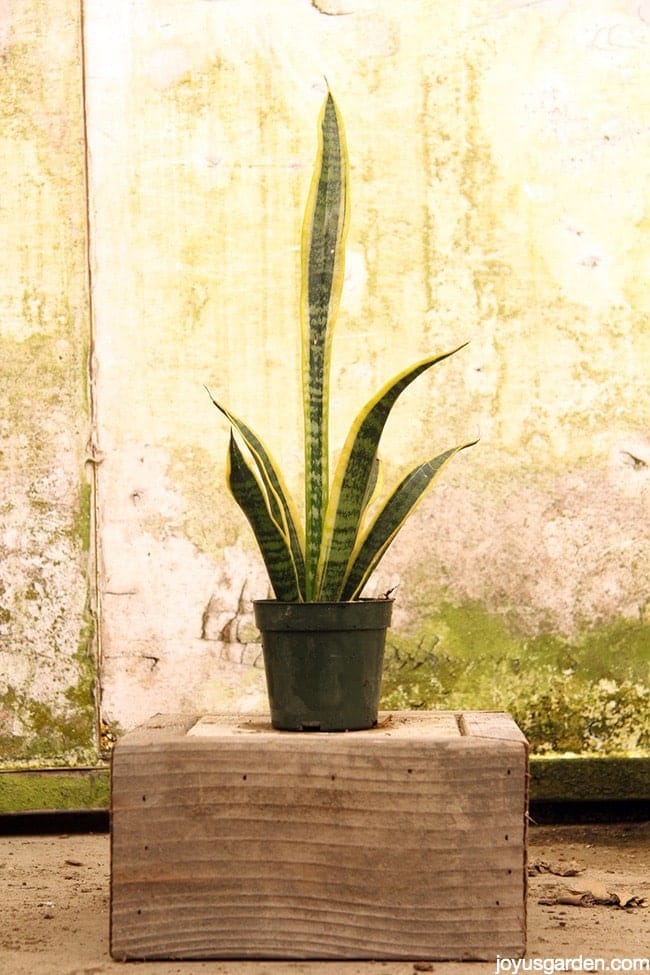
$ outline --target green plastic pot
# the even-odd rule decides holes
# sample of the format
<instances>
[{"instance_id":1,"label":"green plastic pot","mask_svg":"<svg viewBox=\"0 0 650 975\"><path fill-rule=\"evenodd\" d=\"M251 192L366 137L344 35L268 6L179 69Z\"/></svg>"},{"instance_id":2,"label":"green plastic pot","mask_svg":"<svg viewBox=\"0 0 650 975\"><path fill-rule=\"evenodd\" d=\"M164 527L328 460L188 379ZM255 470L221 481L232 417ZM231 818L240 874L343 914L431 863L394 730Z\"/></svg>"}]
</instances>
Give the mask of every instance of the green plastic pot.
<instances>
[{"instance_id":1,"label":"green plastic pot","mask_svg":"<svg viewBox=\"0 0 650 975\"><path fill-rule=\"evenodd\" d=\"M386 632L390 622L393 601L389 599L364 599L350 602L330 603L286 603L273 600L259 600L254 603L255 620L261 635L272 726L277 729L299 731L350 731L372 728L377 722Z\"/></svg>"}]
</instances>

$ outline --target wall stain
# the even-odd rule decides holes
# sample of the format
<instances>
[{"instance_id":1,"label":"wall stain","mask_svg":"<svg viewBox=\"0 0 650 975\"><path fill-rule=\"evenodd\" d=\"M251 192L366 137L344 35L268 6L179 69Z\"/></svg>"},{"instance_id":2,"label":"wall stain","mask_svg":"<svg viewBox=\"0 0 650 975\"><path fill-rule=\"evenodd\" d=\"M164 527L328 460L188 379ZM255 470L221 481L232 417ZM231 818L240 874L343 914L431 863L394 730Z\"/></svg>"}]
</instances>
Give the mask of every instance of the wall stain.
<instances>
[{"instance_id":1,"label":"wall stain","mask_svg":"<svg viewBox=\"0 0 650 975\"><path fill-rule=\"evenodd\" d=\"M511 630L502 616L487 612L478 604L440 604L428 614L426 623L410 634L389 632L381 704L385 708L505 710L511 714L528 737L533 753L619 754L628 756L647 754L650 744L650 684L648 680L648 648L650 644L650 623L639 620L618 620L604 626L582 631L571 638L548 632L528 639Z\"/></svg>"},{"instance_id":2,"label":"wall stain","mask_svg":"<svg viewBox=\"0 0 650 975\"><path fill-rule=\"evenodd\" d=\"M506 92L486 103L485 87L522 37L472 25L443 9L435 16L453 23L432 55L427 39L400 50L402 12L386 17L381 59L359 49L357 74L344 94L358 120L354 204L361 216L355 231L368 273L364 314L353 324L364 353L377 326L385 339L411 338L420 327L422 293L427 319L421 342L465 328L476 331L469 367L441 381L441 415L467 426L466 401L483 426L483 443L431 500L387 564L405 596L395 651L400 680L390 693L408 693L416 703L432 689L448 700L511 702L538 748L637 749L647 739L629 715L644 702L643 648L647 646L647 464L639 444L648 433L643 365L648 358L641 240L636 246L627 292L636 310L580 302L564 290L551 237L540 234L540 207L525 198L530 158L509 156L509 144L527 124L523 115L506 131L513 106ZM157 323L154 343L142 329L129 376L154 375L144 393L161 377L175 404L159 414L170 457L169 486L187 509L156 512L156 469L131 486L130 504L148 512L136 526L162 543L178 541L179 560L162 563L180 603L185 576L204 552L215 562L213 589L208 565L193 604L191 638L211 643L204 651L244 664L260 658L241 578L256 579L256 556L223 487L223 463L207 447L218 419L195 422L194 401L180 389L214 379L235 410L243 400L264 417L284 386L279 369L287 353L276 340L293 334L296 255L304 182L314 154L305 76L251 25L246 63L227 44L162 91L143 83L136 38L131 38L130 110L124 138L136 131L141 155L153 167L133 165L129 204L133 248L149 256L131 299ZM578 255L580 282L604 264L580 221L561 230ZM32 333L50 329L54 304L32 289L22 295L22 322ZM368 40L377 20L374 14L339 25L311 16L348 46L327 49L342 70L354 26ZM42 416L56 409L56 396L46 390L47 402L24 431L36 452L48 450ZM41 572L26 581L19 609L33 610L50 591ZM53 517L37 477L25 492L33 522ZM152 697L163 687L166 658L133 651L156 676ZM394 123L417 118L421 129L394 152ZM570 156L577 131L574 124L560 150L571 186ZM370 91L379 105L372 127L361 121ZM0 632L13 621L14 607L3 592ZM329 14L354 3L319 0L312 5ZM408 59L410 66L392 93L386 83ZM370 363L345 357L350 379ZM410 84L416 110L400 114ZM191 231L168 235L168 216ZM284 408L273 431L284 446ZM146 635L154 647L165 626ZM180 241L181 253L170 256L171 239ZM141 118L156 119L150 130L141 130ZM555 47L543 54L554 65ZM278 307L290 325L279 325Z\"/></svg>"},{"instance_id":3,"label":"wall stain","mask_svg":"<svg viewBox=\"0 0 650 975\"><path fill-rule=\"evenodd\" d=\"M82 665L87 672L81 675L78 682L63 691L63 704L50 704L43 700L32 698L24 691L18 690L10 684L0 695L0 766L5 767L19 766L50 767L70 767L96 764L98 760L98 747L96 743L96 712L94 694L95 677L94 668Z\"/></svg>"},{"instance_id":4,"label":"wall stain","mask_svg":"<svg viewBox=\"0 0 650 975\"><path fill-rule=\"evenodd\" d=\"M311 6L320 13L330 16L344 16L354 13L354 4L345 0L311 0Z\"/></svg>"}]
</instances>

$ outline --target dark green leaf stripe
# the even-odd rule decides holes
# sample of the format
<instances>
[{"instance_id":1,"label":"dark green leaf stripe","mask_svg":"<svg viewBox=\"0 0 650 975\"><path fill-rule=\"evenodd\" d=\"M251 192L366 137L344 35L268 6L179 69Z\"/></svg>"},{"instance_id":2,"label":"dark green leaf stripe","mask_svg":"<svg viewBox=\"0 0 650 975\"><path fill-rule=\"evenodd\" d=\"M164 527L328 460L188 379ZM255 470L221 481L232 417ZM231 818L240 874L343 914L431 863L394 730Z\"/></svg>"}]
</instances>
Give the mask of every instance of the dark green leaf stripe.
<instances>
[{"instance_id":1,"label":"dark green leaf stripe","mask_svg":"<svg viewBox=\"0 0 650 975\"><path fill-rule=\"evenodd\" d=\"M263 442L246 424L211 397L213 403L232 426L228 456L228 486L252 527L278 601L352 600L359 597L369 577L404 522L446 462L463 447L454 448L413 469L394 490L370 525L370 505L376 492L379 471L378 448L385 424L397 399L419 375L464 347L420 360L387 383L356 417L329 485L329 433L331 340L343 284L345 245L348 220L348 161L343 124L329 90L319 116L317 153L301 234L301 292L300 296L304 441L305 532L303 537L299 517L278 468Z\"/></svg>"},{"instance_id":2,"label":"dark green leaf stripe","mask_svg":"<svg viewBox=\"0 0 650 975\"><path fill-rule=\"evenodd\" d=\"M315 170L303 230L303 280L307 286L303 297L303 388L305 419L305 457L306 585L308 599L313 598L313 587L321 543L323 521L327 505L329 472L328 468L329 384L331 333L338 305L343 278L344 242L346 223L347 156L342 128L333 98L329 91L320 118L319 145Z\"/></svg>"},{"instance_id":3,"label":"dark green leaf stripe","mask_svg":"<svg viewBox=\"0 0 650 975\"><path fill-rule=\"evenodd\" d=\"M257 479L246 462L231 430L229 447L228 484L234 498L249 521L263 558L276 599L283 601L296 601L300 599L296 570L285 536L268 510L264 493Z\"/></svg>"},{"instance_id":4,"label":"dark green leaf stripe","mask_svg":"<svg viewBox=\"0 0 650 975\"><path fill-rule=\"evenodd\" d=\"M379 458L375 457L372 466L371 471L362 505L362 511L365 512L373 497L379 480L380 464Z\"/></svg>"},{"instance_id":5,"label":"dark green leaf stripe","mask_svg":"<svg viewBox=\"0 0 650 975\"><path fill-rule=\"evenodd\" d=\"M287 540L300 582L301 592L303 587L302 582L304 578L304 556L298 528L298 520L294 505L277 466L261 439L247 425L220 403L214 399L208 390L212 402L238 432L250 452L266 492L266 501L271 516Z\"/></svg>"},{"instance_id":6,"label":"dark green leaf stripe","mask_svg":"<svg viewBox=\"0 0 650 975\"><path fill-rule=\"evenodd\" d=\"M426 358L393 378L362 410L352 427L337 466L326 521L321 560L321 579L318 590L318 599L333 600L341 598L346 571L356 540L368 496L368 490L382 433L392 408L399 397L417 377L434 365L450 357L465 346L461 345L453 350Z\"/></svg>"},{"instance_id":7,"label":"dark green leaf stripe","mask_svg":"<svg viewBox=\"0 0 650 975\"><path fill-rule=\"evenodd\" d=\"M401 481L378 514L367 533L355 556L341 596L342 600L350 600L358 597L367 581L406 519L424 495L436 476L451 457L471 444L466 444L448 450L415 468Z\"/></svg>"}]
</instances>

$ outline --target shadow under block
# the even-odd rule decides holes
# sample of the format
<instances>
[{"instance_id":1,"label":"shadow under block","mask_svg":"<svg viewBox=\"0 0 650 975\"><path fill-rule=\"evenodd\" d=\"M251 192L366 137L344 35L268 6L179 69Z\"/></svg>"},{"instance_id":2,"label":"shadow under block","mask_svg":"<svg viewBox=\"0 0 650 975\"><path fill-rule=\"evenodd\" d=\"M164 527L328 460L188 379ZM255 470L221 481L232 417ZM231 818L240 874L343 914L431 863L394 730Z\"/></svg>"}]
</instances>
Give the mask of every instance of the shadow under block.
<instances>
[{"instance_id":1,"label":"shadow under block","mask_svg":"<svg viewBox=\"0 0 650 975\"><path fill-rule=\"evenodd\" d=\"M116 960L225 958L457 960L523 956L525 945L527 742L510 717L502 713L401 712L381 716L378 728L354 733L294 733L273 730L266 718L254 716L157 716L115 746L112 771L111 954Z\"/></svg>"}]
</instances>

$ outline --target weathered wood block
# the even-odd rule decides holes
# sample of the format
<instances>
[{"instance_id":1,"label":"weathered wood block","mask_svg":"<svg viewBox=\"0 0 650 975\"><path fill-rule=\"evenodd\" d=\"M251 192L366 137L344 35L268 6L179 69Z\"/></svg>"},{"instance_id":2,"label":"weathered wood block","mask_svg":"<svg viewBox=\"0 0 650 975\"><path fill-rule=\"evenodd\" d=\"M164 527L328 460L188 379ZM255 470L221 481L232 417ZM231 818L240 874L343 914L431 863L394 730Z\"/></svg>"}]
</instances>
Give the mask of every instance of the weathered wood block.
<instances>
[{"instance_id":1,"label":"weathered wood block","mask_svg":"<svg viewBox=\"0 0 650 975\"><path fill-rule=\"evenodd\" d=\"M332 734L279 732L264 717L188 716L159 717L122 739L114 750L112 776L111 953L115 959L226 958L459 960L522 956L525 946L527 743L509 716L498 713L403 712L386 716L373 731Z\"/></svg>"}]
</instances>

